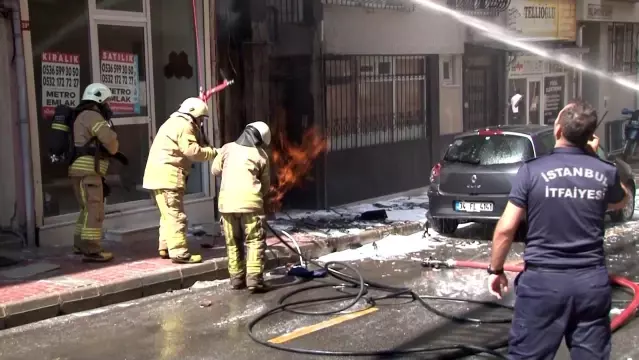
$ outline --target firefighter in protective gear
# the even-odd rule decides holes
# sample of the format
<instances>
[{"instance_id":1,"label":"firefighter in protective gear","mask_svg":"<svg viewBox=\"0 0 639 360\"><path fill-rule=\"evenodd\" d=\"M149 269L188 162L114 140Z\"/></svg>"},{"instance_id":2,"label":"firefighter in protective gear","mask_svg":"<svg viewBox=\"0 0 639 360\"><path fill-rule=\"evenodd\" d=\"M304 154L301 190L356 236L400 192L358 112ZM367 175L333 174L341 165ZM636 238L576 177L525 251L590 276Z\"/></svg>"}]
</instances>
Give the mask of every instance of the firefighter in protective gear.
<instances>
[{"instance_id":1,"label":"firefighter in protective gear","mask_svg":"<svg viewBox=\"0 0 639 360\"><path fill-rule=\"evenodd\" d=\"M208 117L208 105L199 98L190 98L185 100L160 128L152 144L146 165L143 183L144 188L152 191L156 203L161 214L159 234L159 256L165 259L170 259L176 263L197 263L202 261L202 256L189 253L187 242L187 220L183 202L187 177L194 161L200 162L214 160L218 150L209 146L202 129L203 121Z\"/></svg>"},{"instance_id":2,"label":"firefighter in protective gear","mask_svg":"<svg viewBox=\"0 0 639 360\"><path fill-rule=\"evenodd\" d=\"M228 255L228 267L231 278L231 286L235 289L241 289L248 286L251 291L261 291L266 290L263 277L266 243L266 232L264 226L265 207L270 184L269 158L264 148L270 144L271 136L269 126L263 122L255 122L247 125L244 131L235 142L225 144L213 163L212 172L214 176L222 176L219 194L219 200L218 207L221 214Z\"/></svg>"},{"instance_id":3,"label":"firefighter in protective gear","mask_svg":"<svg viewBox=\"0 0 639 360\"><path fill-rule=\"evenodd\" d=\"M107 172L109 164L109 157L118 154L119 143L111 122L112 113L108 103L109 99L112 95L111 91L106 85L98 83L92 83L85 90L80 103L76 109L76 116L73 127L74 145L74 155L68 173L73 182L73 186L76 197L80 205L80 214L76 224L74 235L74 253L85 255L83 261L98 262L112 261L113 255L103 250L101 246L102 230L105 213L104 208L104 193L103 178Z\"/></svg>"}]
</instances>

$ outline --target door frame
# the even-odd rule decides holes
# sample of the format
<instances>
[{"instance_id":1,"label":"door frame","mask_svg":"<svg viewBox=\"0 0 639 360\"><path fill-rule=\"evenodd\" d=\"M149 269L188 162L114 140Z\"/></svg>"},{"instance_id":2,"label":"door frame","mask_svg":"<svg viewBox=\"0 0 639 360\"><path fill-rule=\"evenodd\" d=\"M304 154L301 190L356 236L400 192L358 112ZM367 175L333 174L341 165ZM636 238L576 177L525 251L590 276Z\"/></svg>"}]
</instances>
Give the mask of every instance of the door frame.
<instances>
[{"instance_id":1,"label":"door frame","mask_svg":"<svg viewBox=\"0 0 639 360\"><path fill-rule=\"evenodd\" d=\"M539 81L543 84L543 78L542 74L536 74L532 75L524 75L510 76L506 78L507 84L506 88L508 93L510 92L510 81L519 80L526 80L526 85L525 90L523 95L525 102L525 113L526 125L530 124L529 113L528 108L529 110L528 98L529 84L530 82ZM510 124L510 120L509 111L506 111L506 124ZM540 106L543 110L543 97L540 89ZM510 100L510 95L508 97Z\"/></svg>"},{"instance_id":2,"label":"door frame","mask_svg":"<svg viewBox=\"0 0 639 360\"><path fill-rule=\"evenodd\" d=\"M533 124L537 125L541 124L545 107L545 98L544 94L542 90L543 88L544 78L541 74L539 75L534 75L526 77L526 96L527 96L525 104L526 116L526 125ZM538 113L538 117L537 122L532 122L530 118L530 106L528 97L529 97L530 84L538 81L539 85L539 96Z\"/></svg>"},{"instance_id":3,"label":"door frame","mask_svg":"<svg viewBox=\"0 0 639 360\"><path fill-rule=\"evenodd\" d=\"M155 113L154 85L152 49L150 10L150 0L143 0L143 12L134 12L97 9L96 0L88 0L91 55L92 72L91 77L93 82L101 82L100 75L100 54L98 36L98 25L105 25L142 28L144 32L144 42L146 83L145 88L147 108L147 115L113 118L112 121L115 126L124 125L138 125L147 124L148 132L148 146L150 147L156 132L154 121ZM131 201L113 204L106 204L105 213L120 212L154 205L150 196L148 200Z\"/></svg>"}]
</instances>

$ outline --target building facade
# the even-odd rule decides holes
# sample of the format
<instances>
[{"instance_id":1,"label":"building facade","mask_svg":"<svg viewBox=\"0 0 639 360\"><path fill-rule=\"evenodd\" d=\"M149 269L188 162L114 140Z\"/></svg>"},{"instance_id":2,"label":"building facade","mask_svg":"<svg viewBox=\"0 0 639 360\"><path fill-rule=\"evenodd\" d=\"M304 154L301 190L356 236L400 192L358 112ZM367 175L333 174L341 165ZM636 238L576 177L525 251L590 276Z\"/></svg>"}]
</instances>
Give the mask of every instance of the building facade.
<instances>
[{"instance_id":1,"label":"building facade","mask_svg":"<svg viewBox=\"0 0 639 360\"><path fill-rule=\"evenodd\" d=\"M584 57L584 61L591 67L602 70L623 80L637 81L639 61L639 2L629 1L586 0L580 1L577 10L578 26L583 39L583 46L590 50ZM584 72L583 77L583 98L596 106L599 114L608 113L603 125L598 129L598 134L610 151L620 150L623 145L623 121L615 121L622 117L621 112L622 108L635 109L639 107L638 92L611 81L605 80Z\"/></svg>"},{"instance_id":2,"label":"building facade","mask_svg":"<svg viewBox=\"0 0 639 360\"><path fill-rule=\"evenodd\" d=\"M317 128L327 142L327 150L316 161L309 177L286 197L285 206L300 208L324 208L421 187L428 184L431 165L439 156L440 130L462 120L461 67L465 33L462 25L416 5L410 1L297 0L239 1L218 1L219 31L218 43L220 66L242 79L242 85L223 95L221 122L225 141L233 141L245 123L267 118L276 132L283 130L287 138L298 141L307 129Z\"/></svg>"},{"instance_id":3,"label":"building facade","mask_svg":"<svg viewBox=\"0 0 639 360\"><path fill-rule=\"evenodd\" d=\"M325 162L325 204L329 206L398 192L428 185L431 164L439 157L440 140L439 133L448 131L462 120L462 58L465 34L463 25L407 1L402 8L371 8L347 6L349 1L325 1L323 12L323 37L326 125L329 144Z\"/></svg>"},{"instance_id":4,"label":"building facade","mask_svg":"<svg viewBox=\"0 0 639 360\"><path fill-rule=\"evenodd\" d=\"M77 105L84 88L92 82L102 82L109 86L115 95L112 104L114 126L120 140L120 151L130 159L127 168L113 163L106 178L113 194L107 199L105 225L108 237L157 224L158 214L150 196L141 186L148 150L159 127L186 97L197 96L200 87L207 88L216 82L216 75L212 68L212 3L208 0L199 0L194 7L190 1L106 0L22 0L10 2L15 6L19 5L22 40L21 44L24 54L28 118L31 180L21 182L32 187L32 207L28 196L21 197L28 219L31 208L37 235L30 245L46 246L71 243L74 220L79 210L64 166L49 162L47 138L53 109L59 104ZM187 182L186 210L191 221L198 223L213 222L215 186L207 163L194 166ZM5 72L9 65L3 50L0 59L0 72ZM16 202L6 191L1 193L3 204ZM7 39L4 21L0 27L0 44ZM215 138L213 120L206 130L210 138ZM17 147L9 141L3 141L2 148ZM21 174L23 166L16 166L15 174ZM210 119L217 119L211 105ZM3 131L9 131L8 124L2 123ZM12 151L19 160L23 153ZM3 210L3 226L8 221ZM4 94L7 89L6 85L0 87ZM3 172L6 160L3 156Z\"/></svg>"},{"instance_id":5,"label":"building facade","mask_svg":"<svg viewBox=\"0 0 639 360\"><path fill-rule=\"evenodd\" d=\"M502 67L494 79L502 85L497 87L499 91L499 110L496 115L497 122L491 115L485 125L502 124L548 124L553 122L558 113L568 100L579 94L578 72L554 61L551 57L545 58L533 52L522 50L507 42L500 42L474 31L469 34L469 42L496 49L502 53L494 56ZM533 46L537 46L548 52L556 51L579 58L584 51L578 45L576 18L577 0L551 0L547 1L525 0L510 0L507 10L488 20L502 28L517 39ZM516 94L523 96L519 106L513 109L510 99ZM476 121L467 129L480 127Z\"/></svg>"}]
</instances>

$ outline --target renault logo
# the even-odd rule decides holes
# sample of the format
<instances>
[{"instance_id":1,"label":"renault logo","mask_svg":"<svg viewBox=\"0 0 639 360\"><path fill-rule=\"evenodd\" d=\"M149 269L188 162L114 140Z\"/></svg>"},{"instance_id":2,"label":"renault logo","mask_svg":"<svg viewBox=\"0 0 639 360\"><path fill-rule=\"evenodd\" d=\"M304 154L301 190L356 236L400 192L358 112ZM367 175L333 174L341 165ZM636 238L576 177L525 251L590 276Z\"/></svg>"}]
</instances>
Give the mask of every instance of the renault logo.
<instances>
[{"instance_id":1,"label":"renault logo","mask_svg":"<svg viewBox=\"0 0 639 360\"><path fill-rule=\"evenodd\" d=\"M476 183L477 177L477 176L473 174L471 177L471 181L474 185Z\"/></svg>"}]
</instances>

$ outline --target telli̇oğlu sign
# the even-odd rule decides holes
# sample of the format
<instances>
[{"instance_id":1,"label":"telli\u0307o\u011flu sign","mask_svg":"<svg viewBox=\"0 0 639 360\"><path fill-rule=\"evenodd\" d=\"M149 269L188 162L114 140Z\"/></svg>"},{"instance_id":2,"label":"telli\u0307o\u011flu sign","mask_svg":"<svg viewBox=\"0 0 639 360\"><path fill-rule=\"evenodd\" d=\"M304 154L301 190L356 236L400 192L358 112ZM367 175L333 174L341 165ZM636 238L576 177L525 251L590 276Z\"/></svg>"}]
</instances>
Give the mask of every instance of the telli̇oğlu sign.
<instances>
[{"instance_id":1,"label":"telli\u0307o\u011flu sign","mask_svg":"<svg viewBox=\"0 0 639 360\"><path fill-rule=\"evenodd\" d=\"M576 41L576 0L512 0L507 15L507 26L509 30L519 33L522 37L531 39L544 40L553 40Z\"/></svg>"}]
</instances>

